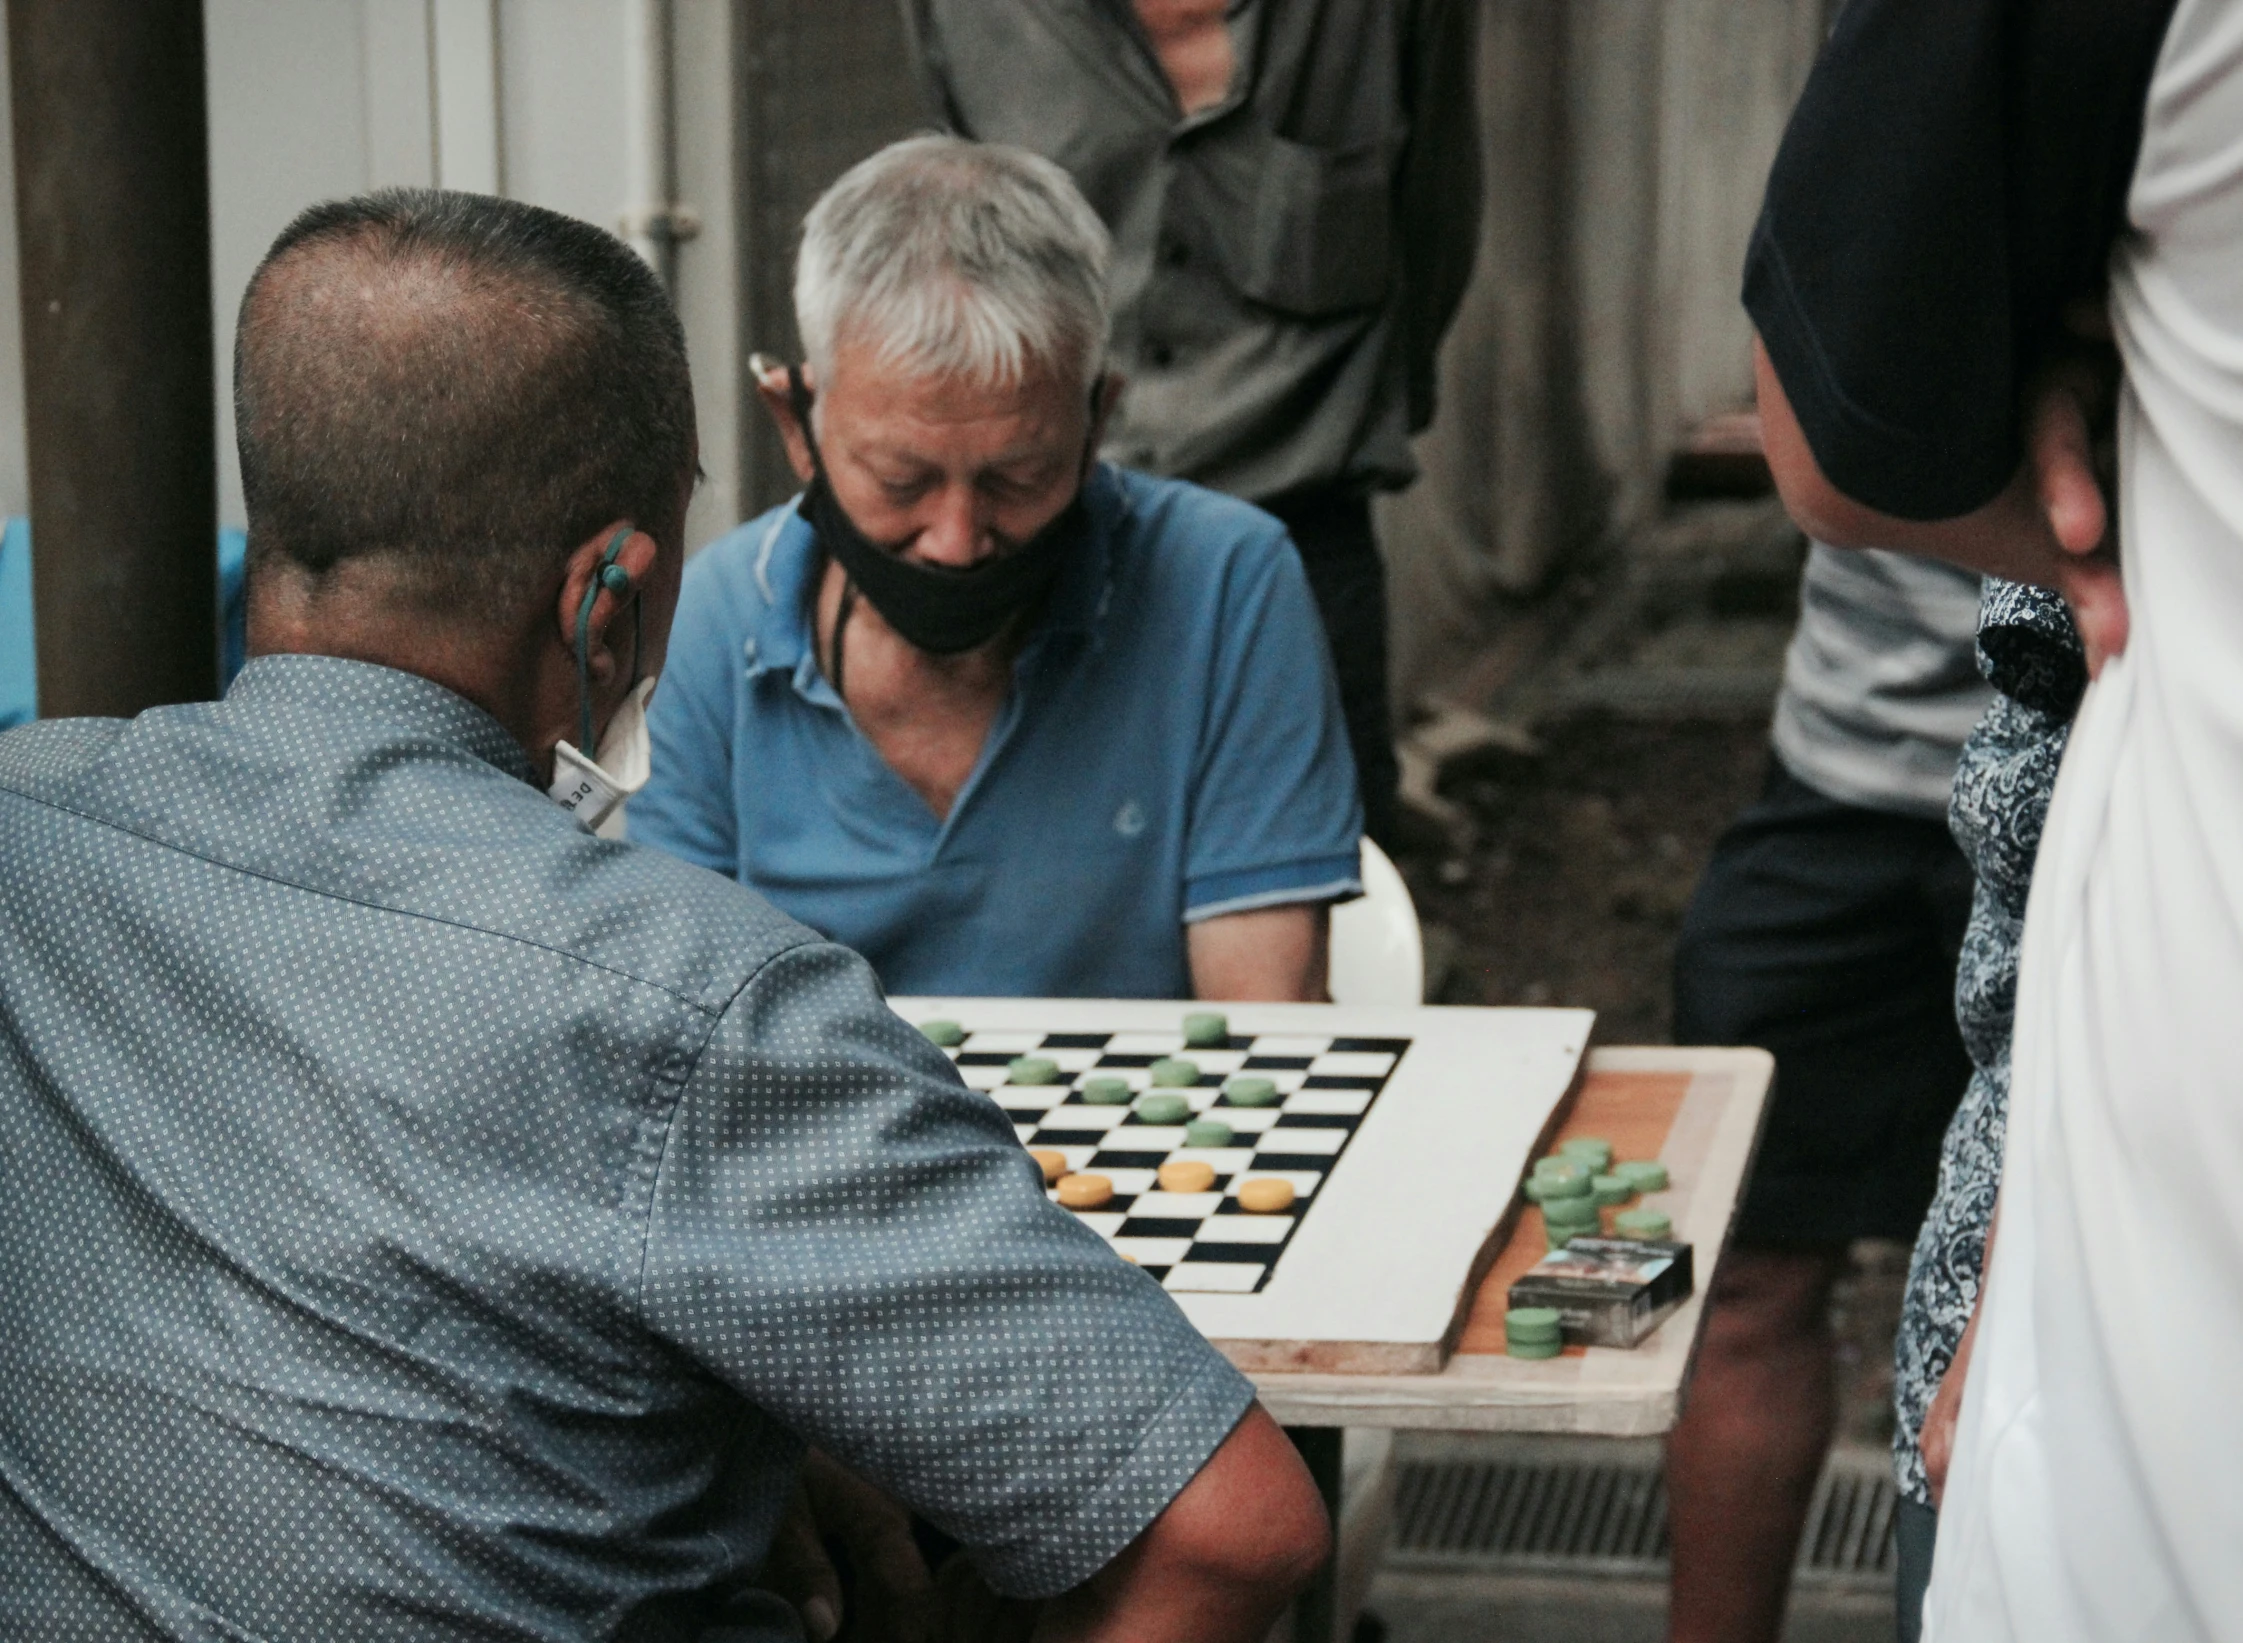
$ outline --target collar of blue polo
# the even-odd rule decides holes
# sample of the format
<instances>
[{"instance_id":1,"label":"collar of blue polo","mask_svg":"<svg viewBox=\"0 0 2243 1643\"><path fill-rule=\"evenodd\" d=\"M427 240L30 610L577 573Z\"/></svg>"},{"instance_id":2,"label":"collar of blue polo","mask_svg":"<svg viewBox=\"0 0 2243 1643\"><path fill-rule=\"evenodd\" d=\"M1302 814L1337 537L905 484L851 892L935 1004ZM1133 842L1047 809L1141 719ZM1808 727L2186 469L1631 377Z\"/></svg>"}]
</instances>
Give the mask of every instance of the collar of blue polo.
<instances>
[{"instance_id":1,"label":"collar of blue polo","mask_svg":"<svg viewBox=\"0 0 2243 1643\"><path fill-rule=\"evenodd\" d=\"M815 667L810 603L811 583L822 563L812 527L801 514L799 495L794 504L774 515L754 549L753 575L761 606L753 625L744 660L750 673L792 671L807 694L819 694L823 676ZM1084 484L1084 499L1090 522L1077 554L1062 568L1043 613L1023 650L1023 662L1060 636L1092 637L1105 616L1111 583L1111 544L1129 508L1124 490L1110 465L1097 462Z\"/></svg>"}]
</instances>

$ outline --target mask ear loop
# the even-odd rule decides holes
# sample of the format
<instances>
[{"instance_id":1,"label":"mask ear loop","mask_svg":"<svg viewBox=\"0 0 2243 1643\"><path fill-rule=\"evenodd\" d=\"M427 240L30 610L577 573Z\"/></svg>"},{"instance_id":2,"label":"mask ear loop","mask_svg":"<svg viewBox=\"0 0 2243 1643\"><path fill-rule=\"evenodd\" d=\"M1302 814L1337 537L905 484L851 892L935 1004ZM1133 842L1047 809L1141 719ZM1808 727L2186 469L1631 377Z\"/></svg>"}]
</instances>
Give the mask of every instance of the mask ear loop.
<instances>
[{"instance_id":1,"label":"mask ear loop","mask_svg":"<svg viewBox=\"0 0 2243 1643\"><path fill-rule=\"evenodd\" d=\"M635 526L624 525L617 531L600 558L579 609L576 625L575 650L580 697L580 751L587 760L595 759L589 675L589 627L595 605L602 590L622 595L632 594L635 584L629 572L616 563L621 550L635 531ZM634 642L632 689L637 685L642 632L640 603L633 600Z\"/></svg>"},{"instance_id":2,"label":"mask ear loop","mask_svg":"<svg viewBox=\"0 0 2243 1643\"><path fill-rule=\"evenodd\" d=\"M833 631L827 646L826 671L830 685L846 707L844 676L844 636L858 597L857 585L845 570L843 584ZM813 397L804 380L799 365L790 364L787 369L790 403L812 458L815 479L832 488L812 426Z\"/></svg>"}]
</instances>

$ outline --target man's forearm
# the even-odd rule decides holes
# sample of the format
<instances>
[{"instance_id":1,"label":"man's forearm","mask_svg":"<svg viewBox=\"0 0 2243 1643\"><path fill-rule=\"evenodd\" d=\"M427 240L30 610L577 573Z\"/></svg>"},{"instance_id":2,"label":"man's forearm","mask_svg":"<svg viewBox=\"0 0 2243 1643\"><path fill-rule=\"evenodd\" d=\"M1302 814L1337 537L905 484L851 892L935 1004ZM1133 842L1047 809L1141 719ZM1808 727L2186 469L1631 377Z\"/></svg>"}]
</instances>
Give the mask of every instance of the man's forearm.
<instances>
[{"instance_id":1,"label":"man's forearm","mask_svg":"<svg viewBox=\"0 0 2243 1643\"><path fill-rule=\"evenodd\" d=\"M1323 1002L1329 998L1329 908L1316 904L1257 909L1203 920L1187 928L1187 954L1195 998L1208 1001Z\"/></svg>"},{"instance_id":2,"label":"man's forearm","mask_svg":"<svg viewBox=\"0 0 2243 1643\"><path fill-rule=\"evenodd\" d=\"M1772 475L1790 516L1813 538L1839 548L1875 548L1944 560L1978 572L2042 586L2057 587L2065 557L2049 525L2031 473L2023 467L1999 496L1974 512L1953 519L1927 522L1903 519L1865 507L1838 491L1826 478L1812 452L1764 347L1755 339L1755 361L1763 442Z\"/></svg>"}]
</instances>

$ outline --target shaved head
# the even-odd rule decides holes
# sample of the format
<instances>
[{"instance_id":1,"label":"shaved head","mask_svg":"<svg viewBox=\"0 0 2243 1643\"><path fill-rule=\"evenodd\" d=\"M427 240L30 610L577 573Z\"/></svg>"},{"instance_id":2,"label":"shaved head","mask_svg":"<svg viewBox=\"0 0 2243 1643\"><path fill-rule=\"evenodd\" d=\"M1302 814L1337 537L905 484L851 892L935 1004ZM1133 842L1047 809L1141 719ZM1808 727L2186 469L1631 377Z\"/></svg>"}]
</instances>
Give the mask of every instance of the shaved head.
<instances>
[{"instance_id":1,"label":"shaved head","mask_svg":"<svg viewBox=\"0 0 2243 1643\"><path fill-rule=\"evenodd\" d=\"M235 355L237 431L248 511L252 576L284 566L319 580L348 560L387 572L383 586L434 613L502 615L541 590L585 536L620 517L673 544L681 533L680 492L695 459L694 410L681 330L659 281L619 240L588 224L519 202L451 192L398 190L312 208L281 234L244 296Z\"/></svg>"}]
</instances>

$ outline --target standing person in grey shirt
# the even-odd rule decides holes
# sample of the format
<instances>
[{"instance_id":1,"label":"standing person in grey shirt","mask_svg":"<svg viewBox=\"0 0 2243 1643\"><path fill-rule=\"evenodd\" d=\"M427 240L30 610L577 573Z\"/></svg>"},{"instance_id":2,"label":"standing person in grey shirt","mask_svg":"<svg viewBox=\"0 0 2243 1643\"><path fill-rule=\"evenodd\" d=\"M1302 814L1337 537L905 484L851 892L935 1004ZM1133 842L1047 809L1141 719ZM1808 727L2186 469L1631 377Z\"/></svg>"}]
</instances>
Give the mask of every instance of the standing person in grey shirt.
<instances>
[{"instance_id":1,"label":"standing person in grey shirt","mask_svg":"<svg viewBox=\"0 0 2243 1643\"><path fill-rule=\"evenodd\" d=\"M1827 1319L1831 1287L1855 1238L1913 1239L1933 1190L1943 1132L1971 1073L1952 1013L1957 956L1971 907L1972 875L1945 822L1959 752L1989 699L1974 660L1980 578L1941 564L1814 544L1772 730L1773 756L1765 791L1722 838L1686 917L1674 964L1678 1042L1763 1045L1777 1056L1776 1084L1758 1156L1716 1284L1690 1399L1667 1450L1673 1538L1671 1636L1678 1643L1772 1643L1780 1631L1793 1555L1832 1429L1834 1352Z\"/></svg>"},{"instance_id":2,"label":"standing person in grey shirt","mask_svg":"<svg viewBox=\"0 0 2243 1643\"><path fill-rule=\"evenodd\" d=\"M1123 466L1200 483L1262 505L1288 525L1325 621L1371 836L1390 840L1396 780L1386 669L1385 581L1370 518L1370 496L1415 478L1408 440L1432 418L1434 352L1463 292L1476 241L1479 185L1472 94L1472 3L1451 0L902 0L931 107L953 132L1043 153L1067 169L1114 235L1114 364L1130 384L1109 429L1105 454Z\"/></svg>"},{"instance_id":3,"label":"standing person in grey shirt","mask_svg":"<svg viewBox=\"0 0 2243 1643\"><path fill-rule=\"evenodd\" d=\"M237 337L237 412L250 524L250 661L223 702L23 726L0 742L0 1637L53 1643L170 1640L788 1643L848 1619L813 1592L797 1614L759 1575L811 1444L954 1536L998 1591L1047 1603L1036 1638L1256 1642L1323 1552L1322 1507L1291 1444L1161 1289L1052 1203L1003 1114L886 1006L868 965L724 878L591 829L645 774L642 708L675 616L697 444L682 332L653 274L612 235L516 201L401 191L312 209L286 230L250 285Z\"/></svg>"}]
</instances>

